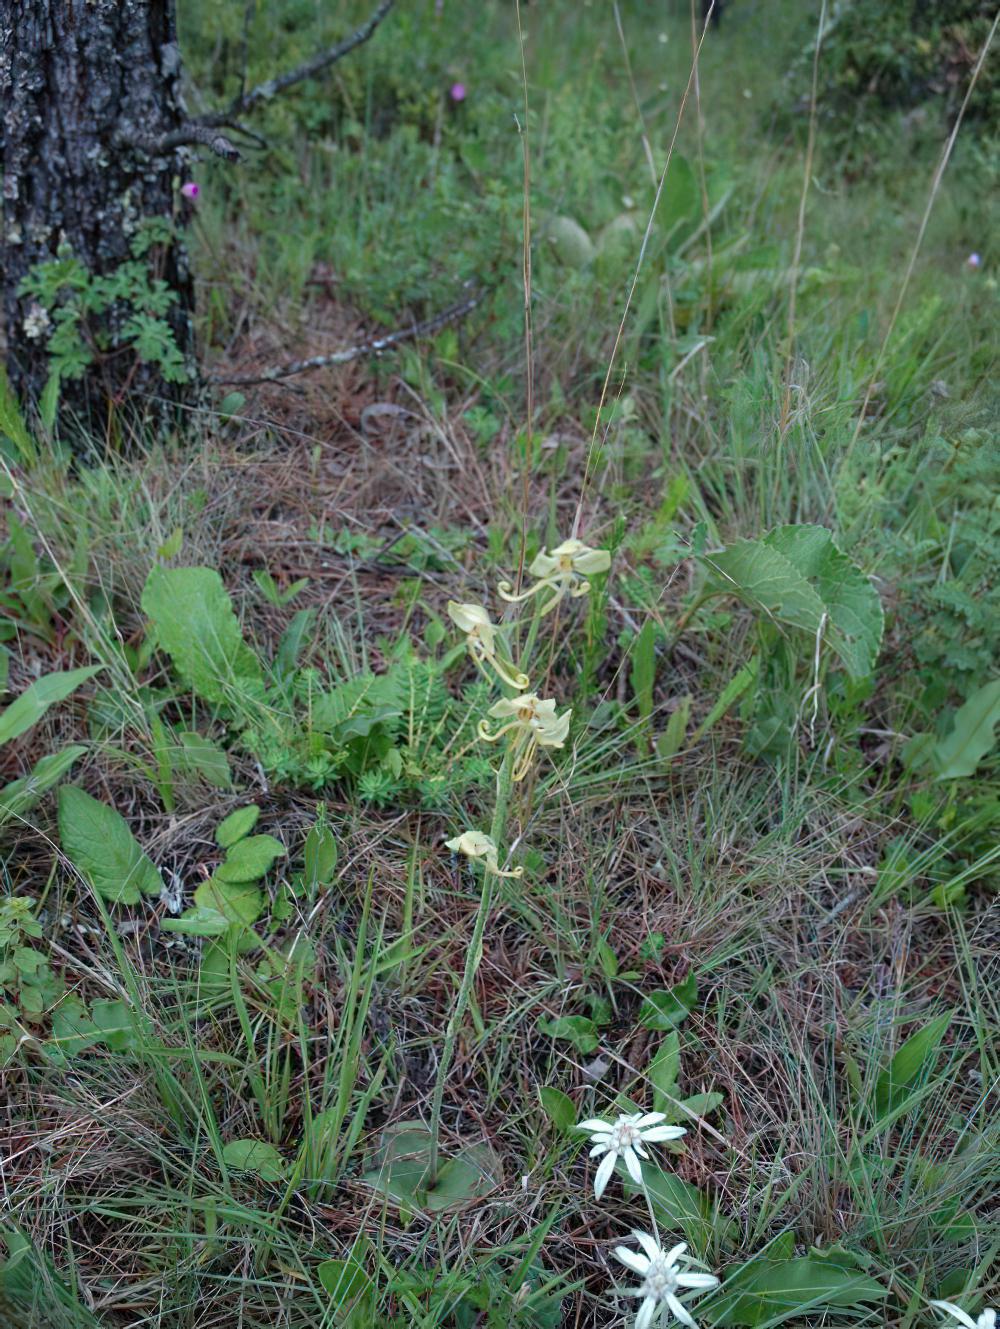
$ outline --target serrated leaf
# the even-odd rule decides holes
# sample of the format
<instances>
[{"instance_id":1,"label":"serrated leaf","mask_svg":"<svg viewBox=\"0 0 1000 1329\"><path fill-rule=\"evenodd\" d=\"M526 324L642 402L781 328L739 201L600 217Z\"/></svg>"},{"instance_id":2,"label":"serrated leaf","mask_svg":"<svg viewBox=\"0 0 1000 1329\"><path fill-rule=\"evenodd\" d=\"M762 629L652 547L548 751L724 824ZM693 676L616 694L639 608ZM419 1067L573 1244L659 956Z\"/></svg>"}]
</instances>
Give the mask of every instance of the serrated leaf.
<instances>
[{"instance_id":1,"label":"serrated leaf","mask_svg":"<svg viewBox=\"0 0 1000 1329\"><path fill-rule=\"evenodd\" d=\"M554 1039L568 1041L581 1053L588 1054L596 1050L599 1045L595 1023L587 1017L571 1015L552 1020L541 1018L537 1026L540 1032Z\"/></svg>"},{"instance_id":2,"label":"serrated leaf","mask_svg":"<svg viewBox=\"0 0 1000 1329\"><path fill-rule=\"evenodd\" d=\"M97 800L75 786L62 786L58 796L58 823L62 848L73 864L91 883L96 892L112 903L136 904L142 893L157 896L163 891L163 881L157 868L137 843L124 819L116 810Z\"/></svg>"},{"instance_id":3,"label":"serrated leaf","mask_svg":"<svg viewBox=\"0 0 1000 1329\"><path fill-rule=\"evenodd\" d=\"M951 730L947 736L935 745L932 756L937 781L974 776L978 766L995 745L995 729L1000 720L1000 678L977 690L956 712Z\"/></svg>"},{"instance_id":4,"label":"serrated leaf","mask_svg":"<svg viewBox=\"0 0 1000 1329\"><path fill-rule=\"evenodd\" d=\"M168 569L157 565L151 569L142 594L142 608L154 624L159 644L167 652L185 683L204 700L217 703L229 700L248 682L259 684L263 679L260 661L244 640L229 596L218 573L214 569L199 567Z\"/></svg>"},{"instance_id":5,"label":"serrated leaf","mask_svg":"<svg viewBox=\"0 0 1000 1329\"><path fill-rule=\"evenodd\" d=\"M64 672L51 673L39 679L18 696L0 715L0 745L20 736L40 720L51 706L66 698L84 682L99 672L101 666L92 666Z\"/></svg>"},{"instance_id":6,"label":"serrated leaf","mask_svg":"<svg viewBox=\"0 0 1000 1329\"><path fill-rule=\"evenodd\" d=\"M540 1103L547 1117L558 1130L565 1131L572 1129L576 1122L576 1109L570 1097L557 1088L549 1086L540 1086L538 1092Z\"/></svg>"},{"instance_id":7,"label":"serrated leaf","mask_svg":"<svg viewBox=\"0 0 1000 1329\"><path fill-rule=\"evenodd\" d=\"M58 782L87 750L84 745L75 744L41 758L35 765L29 775L11 782L0 790L0 826L8 819L20 817L35 804L42 795Z\"/></svg>"},{"instance_id":8,"label":"serrated leaf","mask_svg":"<svg viewBox=\"0 0 1000 1329\"><path fill-rule=\"evenodd\" d=\"M878 594L871 582L837 546L830 531L821 526L803 524L780 526L763 538L767 545L782 552L815 589L830 620L824 634L852 677L865 677L873 672L881 644L884 627L884 615Z\"/></svg>"},{"instance_id":9,"label":"serrated leaf","mask_svg":"<svg viewBox=\"0 0 1000 1329\"><path fill-rule=\"evenodd\" d=\"M241 839L229 848L225 859L214 874L220 881L241 883L256 881L265 875L276 859L286 853L284 846L274 836L263 834Z\"/></svg>"},{"instance_id":10,"label":"serrated leaf","mask_svg":"<svg viewBox=\"0 0 1000 1329\"><path fill-rule=\"evenodd\" d=\"M217 827L215 835L216 843L225 850L230 848L250 833L259 818L260 808L256 805L249 805L232 811Z\"/></svg>"},{"instance_id":11,"label":"serrated leaf","mask_svg":"<svg viewBox=\"0 0 1000 1329\"><path fill-rule=\"evenodd\" d=\"M223 1148L222 1155L226 1167L234 1171L251 1172L261 1177L263 1181L276 1182L282 1180L285 1174L285 1163L275 1147L266 1141L250 1138L241 1138L227 1143Z\"/></svg>"},{"instance_id":12,"label":"serrated leaf","mask_svg":"<svg viewBox=\"0 0 1000 1329\"><path fill-rule=\"evenodd\" d=\"M888 1068L879 1075L875 1088L875 1101L876 1113L880 1118L890 1113L904 1100L909 1089L919 1077L924 1068L936 1058L938 1048L953 1018L950 1012L937 1017L915 1033L902 1044L892 1059Z\"/></svg>"},{"instance_id":13,"label":"serrated leaf","mask_svg":"<svg viewBox=\"0 0 1000 1329\"><path fill-rule=\"evenodd\" d=\"M196 908L220 914L232 925L241 928L250 927L262 914L264 903L263 891L249 883L229 883L221 881L215 876L200 884L194 894Z\"/></svg>"},{"instance_id":14,"label":"serrated leaf","mask_svg":"<svg viewBox=\"0 0 1000 1329\"><path fill-rule=\"evenodd\" d=\"M232 921L216 909L202 906L187 910L177 918L165 918L160 922L161 930L199 937L218 937L228 931Z\"/></svg>"},{"instance_id":15,"label":"serrated leaf","mask_svg":"<svg viewBox=\"0 0 1000 1329\"><path fill-rule=\"evenodd\" d=\"M639 1014L640 1023L649 1028L667 1030L674 1028L686 1019L697 999L697 985L696 976L692 972L685 980L668 990L655 991L644 997Z\"/></svg>"},{"instance_id":16,"label":"serrated leaf","mask_svg":"<svg viewBox=\"0 0 1000 1329\"><path fill-rule=\"evenodd\" d=\"M740 540L725 549L705 556L717 590L734 594L768 620L801 629L814 637L820 632L853 678L872 673L882 638L883 614L879 597L870 582L837 546L827 528L811 525L780 526L759 540Z\"/></svg>"}]
</instances>

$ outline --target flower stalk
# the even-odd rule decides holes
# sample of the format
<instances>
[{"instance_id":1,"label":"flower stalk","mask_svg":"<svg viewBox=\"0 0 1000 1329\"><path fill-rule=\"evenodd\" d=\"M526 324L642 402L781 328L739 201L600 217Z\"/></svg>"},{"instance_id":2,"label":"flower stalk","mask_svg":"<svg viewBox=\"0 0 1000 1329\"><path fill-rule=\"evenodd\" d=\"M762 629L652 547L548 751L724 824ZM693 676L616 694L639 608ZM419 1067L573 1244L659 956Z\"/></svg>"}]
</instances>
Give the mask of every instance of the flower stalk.
<instances>
[{"instance_id":1,"label":"flower stalk","mask_svg":"<svg viewBox=\"0 0 1000 1329\"><path fill-rule=\"evenodd\" d=\"M467 1009L471 992L481 960L484 932L492 904L495 887L501 875L497 858L485 859L482 892L460 987L446 1029L443 1048L437 1071L432 1100L430 1129L431 1135L426 1188L431 1189L436 1182L439 1166L440 1123L445 1083L453 1060L458 1034ZM503 757L497 776L496 795L489 837L495 847L503 841L513 780L514 753L509 747Z\"/></svg>"}]
</instances>

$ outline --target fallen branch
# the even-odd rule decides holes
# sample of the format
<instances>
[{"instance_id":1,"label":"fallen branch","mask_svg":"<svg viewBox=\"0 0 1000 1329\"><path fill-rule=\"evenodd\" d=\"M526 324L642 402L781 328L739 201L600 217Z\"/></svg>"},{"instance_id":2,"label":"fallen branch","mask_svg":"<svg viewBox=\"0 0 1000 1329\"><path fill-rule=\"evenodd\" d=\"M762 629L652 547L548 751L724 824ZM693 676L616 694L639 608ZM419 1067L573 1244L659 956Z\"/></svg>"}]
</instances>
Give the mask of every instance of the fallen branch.
<instances>
[{"instance_id":1,"label":"fallen branch","mask_svg":"<svg viewBox=\"0 0 1000 1329\"><path fill-rule=\"evenodd\" d=\"M383 0L366 22L345 39L296 68L256 86L248 92L241 92L233 101L227 111L208 113L197 118L197 123L206 128L213 128L230 123L232 119L252 109L261 102L269 100L298 83L315 76L369 40L376 29L392 8L396 0Z\"/></svg>"},{"instance_id":2,"label":"fallen branch","mask_svg":"<svg viewBox=\"0 0 1000 1329\"><path fill-rule=\"evenodd\" d=\"M215 128L195 120L184 123L177 129L153 138L125 132L118 134L119 140L137 148L151 156L165 153L177 147L197 144L208 147L217 155L231 162L239 161L242 155L232 142ZM218 121L220 125L230 123L228 117Z\"/></svg>"},{"instance_id":3,"label":"fallen branch","mask_svg":"<svg viewBox=\"0 0 1000 1329\"><path fill-rule=\"evenodd\" d=\"M278 381L314 369L344 364L369 355L378 355L402 342L431 334L470 312L481 302L484 292L479 291L467 299L453 305L431 318L415 323L409 328L396 331L338 352L311 357L272 368L259 375L234 377L211 376L209 382L230 386L245 386Z\"/></svg>"}]
</instances>

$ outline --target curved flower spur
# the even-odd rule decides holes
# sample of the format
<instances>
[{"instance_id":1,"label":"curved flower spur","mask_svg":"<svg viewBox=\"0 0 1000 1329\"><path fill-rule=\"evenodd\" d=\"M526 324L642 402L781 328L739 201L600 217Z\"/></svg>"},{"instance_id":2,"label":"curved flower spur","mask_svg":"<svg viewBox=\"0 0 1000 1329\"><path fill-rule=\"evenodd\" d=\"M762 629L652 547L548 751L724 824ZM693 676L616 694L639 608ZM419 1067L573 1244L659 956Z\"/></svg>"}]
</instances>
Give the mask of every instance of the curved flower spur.
<instances>
[{"instance_id":1,"label":"curved flower spur","mask_svg":"<svg viewBox=\"0 0 1000 1329\"><path fill-rule=\"evenodd\" d=\"M491 731L485 720L480 720L478 727L479 738L487 742L494 743L508 733L512 734L511 745L514 755L513 782L518 782L526 776L538 747L562 748L567 737L572 709L567 709L560 716L556 716L556 703L554 699L540 699L535 693L524 693L516 697L500 699L489 708L488 715L495 719L508 721L495 731Z\"/></svg>"},{"instance_id":2,"label":"curved flower spur","mask_svg":"<svg viewBox=\"0 0 1000 1329\"><path fill-rule=\"evenodd\" d=\"M512 584L507 581L498 582L498 595L508 603L519 603L547 590L552 593L538 611L540 615L548 614L568 593L572 599L587 595L591 589L588 577L610 569L611 556L609 551L592 548L573 538L562 543L550 552L545 550L539 553L528 567L529 574L538 579L530 588L518 594L514 593Z\"/></svg>"},{"instance_id":3,"label":"curved flower spur","mask_svg":"<svg viewBox=\"0 0 1000 1329\"><path fill-rule=\"evenodd\" d=\"M687 1243L680 1243L665 1252L654 1237L645 1232L633 1231L632 1235L642 1248L642 1254L621 1246L614 1249L615 1258L643 1279L642 1286L632 1290L632 1295L643 1299L635 1321L635 1329L649 1329L666 1309L689 1329L697 1329L697 1324L677 1295L682 1291L707 1291L718 1286L719 1280L712 1274L691 1272L685 1267L695 1262L686 1255Z\"/></svg>"},{"instance_id":4,"label":"curved flower spur","mask_svg":"<svg viewBox=\"0 0 1000 1329\"><path fill-rule=\"evenodd\" d=\"M618 1158L622 1158L630 1175L637 1185L643 1184L640 1158L649 1160L644 1145L675 1140L687 1134L685 1128L672 1125L660 1125L666 1118L664 1112L621 1114L612 1124L600 1119L589 1119L577 1124L576 1129L591 1131L591 1158L605 1155L597 1170L594 1182L595 1198L600 1200L612 1175Z\"/></svg>"},{"instance_id":5,"label":"curved flower spur","mask_svg":"<svg viewBox=\"0 0 1000 1329\"><path fill-rule=\"evenodd\" d=\"M491 620L485 608L477 604L448 601L447 612L454 623L465 635L467 648L473 661L486 678L491 679L485 664L491 666L500 680L517 691L525 691L529 686L529 677L498 657L496 650L496 639L499 629Z\"/></svg>"}]
</instances>

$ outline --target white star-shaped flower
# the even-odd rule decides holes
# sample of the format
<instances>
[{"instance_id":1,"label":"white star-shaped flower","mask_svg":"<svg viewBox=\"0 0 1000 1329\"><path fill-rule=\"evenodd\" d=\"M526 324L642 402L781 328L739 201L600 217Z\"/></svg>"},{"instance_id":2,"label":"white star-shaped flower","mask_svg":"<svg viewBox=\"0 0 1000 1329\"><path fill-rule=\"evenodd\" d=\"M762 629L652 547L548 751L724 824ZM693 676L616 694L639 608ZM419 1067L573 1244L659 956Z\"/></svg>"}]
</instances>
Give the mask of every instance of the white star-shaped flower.
<instances>
[{"instance_id":1,"label":"white star-shaped flower","mask_svg":"<svg viewBox=\"0 0 1000 1329\"><path fill-rule=\"evenodd\" d=\"M997 1311L989 1308L983 1310L975 1320L966 1312L955 1304L941 1300L931 1300L930 1305L943 1310L950 1315L967 1329L996 1329L997 1321Z\"/></svg>"},{"instance_id":2,"label":"white star-shaped flower","mask_svg":"<svg viewBox=\"0 0 1000 1329\"><path fill-rule=\"evenodd\" d=\"M718 1286L719 1280L713 1275L688 1271L684 1266L692 1262L686 1255L687 1246L682 1242L665 1252L654 1237L641 1231L634 1231L632 1235L642 1248L643 1254L623 1246L615 1247L614 1254L619 1261L643 1279L642 1286L632 1290L632 1294L643 1299L635 1321L635 1329L648 1329L666 1308L689 1329L697 1329L696 1323L677 1295L681 1290L706 1291Z\"/></svg>"},{"instance_id":3,"label":"white star-shaped flower","mask_svg":"<svg viewBox=\"0 0 1000 1329\"><path fill-rule=\"evenodd\" d=\"M665 1113L653 1112L644 1114L620 1115L613 1124L599 1119L588 1119L578 1124L577 1129L591 1131L591 1158L605 1155L597 1170L594 1181L595 1197L600 1199L613 1173L617 1159L621 1156L634 1182L642 1184L641 1160L650 1158L643 1145L680 1139L686 1132L685 1128L673 1125L660 1125L665 1119Z\"/></svg>"},{"instance_id":4,"label":"white star-shaped flower","mask_svg":"<svg viewBox=\"0 0 1000 1329\"><path fill-rule=\"evenodd\" d=\"M539 580L525 591L515 595L511 583L503 581L498 584L498 592L502 599L510 603L523 601L545 590L552 593L539 612L544 615L553 609L567 593L574 599L590 592L589 576L609 570L611 558L610 551L592 548L575 538L564 542L551 551L542 550L529 566L528 573Z\"/></svg>"}]
</instances>

